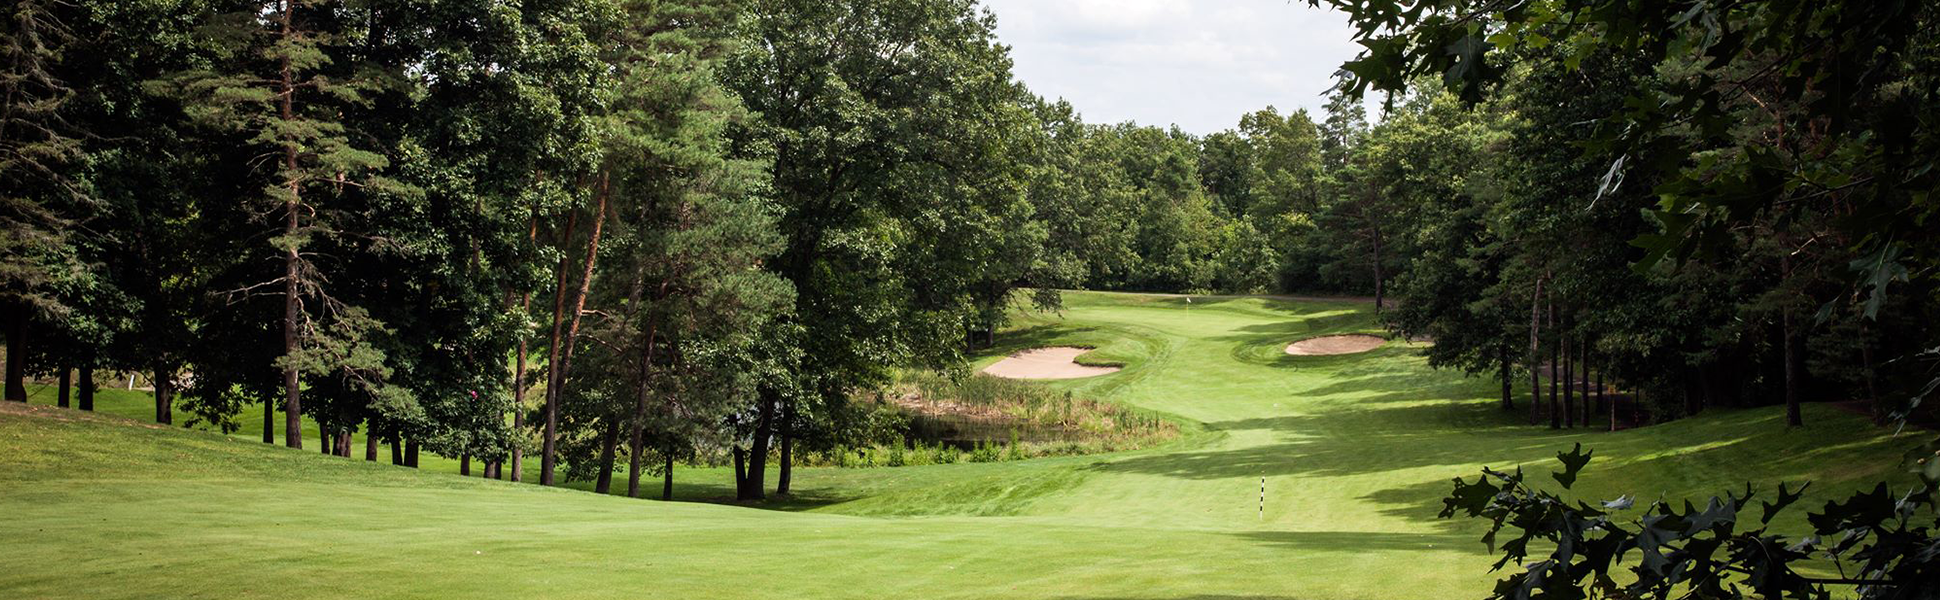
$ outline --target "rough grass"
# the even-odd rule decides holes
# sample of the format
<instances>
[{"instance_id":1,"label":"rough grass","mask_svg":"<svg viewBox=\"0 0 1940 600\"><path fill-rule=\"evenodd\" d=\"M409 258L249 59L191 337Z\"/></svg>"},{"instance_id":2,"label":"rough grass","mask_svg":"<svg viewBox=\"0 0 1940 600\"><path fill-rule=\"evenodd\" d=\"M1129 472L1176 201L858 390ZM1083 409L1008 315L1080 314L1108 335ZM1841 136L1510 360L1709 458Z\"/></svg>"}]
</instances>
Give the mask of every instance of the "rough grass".
<instances>
[{"instance_id":1,"label":"rough grass","mask_svg":"<svg viewBox=\"0 0 1940 600\"><path fill-rule=\"evenodd\" d=\"M1493 383L1430 370L1404 345L1339 357L1287 357L1281 347L1295 337L1371 330L1368 308L1358 303L1273 299L1069 294L1066 314L1026 316L983 362L1018 348L1058 344L1096 346L1095 358L1127 365L1112 376L1044 383L1050 389L1129 404L1194 423L1176 442L1115 454L883 469L809 468L796 472L797 495L757 507L640 501L439 474L446 465L417 471L298 452L208 433L147 427L101 415L11 407L0 414L0 598L266 597L747 598L1455 598L1484 596L1490 581L1477 523L1433 518L1451 477L1471 477L1481 465L1547 471L1556 452L1580 442L1597 453L1577 490L1588 497L1697 498L1744 486L1815 479L1806 509L1882 478L1905 486L1893 463L1920 435L1898 437L1826 405L1807 405L1805 429L1786 430L1778 408L1714 412L1666 425L1614 433L1535 429L1494 408ZM680 469L682 499L716 499L732 489L723 469ZM1796 511L1777 527L1801 530L1804 511ZM1258 491L1264 477L1269 496L1261 516Z\"/></svg>"}]
</instances>

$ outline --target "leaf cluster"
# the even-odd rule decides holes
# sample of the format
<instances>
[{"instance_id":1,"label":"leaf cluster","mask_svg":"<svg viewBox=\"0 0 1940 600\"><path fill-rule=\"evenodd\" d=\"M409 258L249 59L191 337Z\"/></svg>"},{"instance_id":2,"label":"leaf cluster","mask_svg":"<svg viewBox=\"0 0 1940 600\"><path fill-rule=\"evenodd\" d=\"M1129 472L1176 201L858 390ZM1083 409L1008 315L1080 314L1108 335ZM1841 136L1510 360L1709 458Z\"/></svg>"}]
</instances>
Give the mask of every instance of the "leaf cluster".
<instances>
[{"instance_id":1,"label":"leaf cluster","mask_svg":"<svg viewBox=\"0 0 1940 600\"><path fill-rule=\"evenodd\" d=\"M1802 499L1810 483L1792 487L1781 484L1772 499L1753 502L1758 494L1748 485L1744 493L1711 498L1704 506L1656 501L1628 518L1636 503L1630 494L1594 504L1573 500L1529 481L1521 468L1508 473L1486 468L1473 483L1457 478L1439 516L1480 518L1491 522L1483 541L1498 558L1491 570L1501 570L1512 563L1524 569L1499 580L1490 597L1498 599L1558 598L1823 599L1834 597L1834 587L1849 586L1860 598L1929 599L1940 593L1940 522L1935 512L1940 480L1940 439L1907 453L1905 464L1921 483L1896 498L1884 482L1807 515L1812 533L1792 539L1770 529L1776 517ZM1563 467L1550 475L1567 492L1593 457L1579 445L1557 456ZM1812 575L1830 563L1842 576L1834 578ZM1511 537L1497 544L1505 530Z\"/></svg>"}]
</instances>

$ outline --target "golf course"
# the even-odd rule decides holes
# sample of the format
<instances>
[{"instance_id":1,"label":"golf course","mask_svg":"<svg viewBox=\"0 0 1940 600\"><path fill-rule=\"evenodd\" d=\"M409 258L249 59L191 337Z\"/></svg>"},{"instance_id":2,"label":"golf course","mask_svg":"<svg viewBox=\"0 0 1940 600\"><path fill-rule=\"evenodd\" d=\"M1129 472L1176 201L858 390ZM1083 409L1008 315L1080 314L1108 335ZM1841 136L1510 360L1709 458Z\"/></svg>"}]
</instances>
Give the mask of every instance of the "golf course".
<instances>
[{"instance_id":1,"label":"golf course","mask_svg":"<svg viewBox=\"0 0 1940 600\"><path fill-rule=\"evenodd\" d=\"M418 470L262 444L252 430L228 434L150 424L116 415L148 411L142 392L103 392L96 413L54 408L48 393L0 406L0 587L8 598L802 598L1267 599L1481 598L1492 586L1482 521L1435 518L1454 477L1474 478L1481 467L1527 470L1546 484L1557 454L1579 444L1596 454L1572 493L1586 499L1680 500L1812 480L1803 506L1815 507L1880 481L1905 486L1896 461L1926 433L1901 435L1826 404L1807 403L1805 428L1786 428L1783 407L1712 409L1688 418L1615 432L1528 427L1525 410L1502 411L1495 381L1427 367L1419 344L1393 340L1367 352L1293 356L1289 343L1331 334L1383 333L1371 302L1355 299L1066 292L1059 313L1014 308L1011 324L971 364L977 369L1022 350L1057 346L1095 348L1078 362L1123 366L1105 375L1033 383L1160 413L1182 426L1178 439L1135 451L996 462L884 468L796 468L793 494L760 502L734 502L732 470L681 466L675 503L460 476L450 463L428 460ZM1775 531L1805 534L1804 511L1793 511L1776 522Z\"/></svg>"}]
</instances>

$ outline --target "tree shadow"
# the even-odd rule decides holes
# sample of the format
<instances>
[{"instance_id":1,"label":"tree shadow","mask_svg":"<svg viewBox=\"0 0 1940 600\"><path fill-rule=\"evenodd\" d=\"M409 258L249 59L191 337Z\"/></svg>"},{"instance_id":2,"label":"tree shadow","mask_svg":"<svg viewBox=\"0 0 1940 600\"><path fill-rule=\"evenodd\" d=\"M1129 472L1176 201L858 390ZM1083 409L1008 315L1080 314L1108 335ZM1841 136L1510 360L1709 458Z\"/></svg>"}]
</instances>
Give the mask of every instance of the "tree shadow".
<instances>
[{"instance_id":1,"label":"tree shadow","mask_svg":"<svg viewBox=\"0 0 1940 600\"><path fill-rule=\"evenodd\" d=\"M1687 441L1669 445L1664 431L1636 430L1587 438L1583 430L1545 430L1552 435L1531 437L1529 442L1491 452L1489 466L1501 470L1523 469L1529 482L1540 487L1555 487L1549 473L1561 469L1555 456L1580 441L1595 457L1565 497L1590 502L1630 495L1638 500L1629 516L1639 516L1651 501L1703 503L1711 497L1743 492L1748 484L1765 499L1781 484L1813 483L1798 506L1815 506L1884 481L1897 487L1912 484L1912 477L1898 469L1896 461L1877 459L1893 456L1910 443L1887 435L1834 444L1784 428L1782 411L1765 409L1761 415L1749 410L1734 412L1711 423L1676 422L1658 426ZM1451 480L1440 480L1395 487L1368 494L1363 498L1388 507L1382 513L1415 521L1441 521L1448 530L1460 529L1465 520L1438 520L1439 499L1453 490ZM1481 476L1478 469L1449 474L1469 480ZM1827 413L1812 415L1823 423Z\"/></svg>"},{"instance_id":2,"label":"tree shadow","mask_svg":"<svg viewBox=\"0 0 1940 600\"><path fill-rule=\"evenodd\" d=\"M751 501L736 500L734 487L729 483L684 480L677 477L672 502L715 504L789 512L806 511L861 499L861 495L832 493L828 490L816 489L793 491L786 495L773 495L771 487L767 499ZM661 478L643 480L640 500L661 501ZM591 493L595 484L589 481L566 481L561 486ZM625 497L625 482L616 480L608 496Z\"/></svg>"},{"instance_id":3,"label":"tree shadow","mask_svg":"<svg viewBox=\"0 0 1940 600\"><path fill-rule=\"evenodd\" d=\"M1402 552L1413 551L1421 552L1442 551L1448 548L1462 548L1475 542L1474 537L1456 533L1405 533L1338 531L1250 531L1231 534L1234 536L1277 548L1296 550L1336 551L1347 548L1364 551ZM1475 551L1481 555L1482 547L1476 543Z\"/></svg>"},{"instance_id":4,"label":"tree shadow","mask_svg":"<svg viewBox=\"0 0 1940 600\"><path fill-rule=\"evenodd\" d=\"M1162 596L1144 597L1122 596L1089 596L1067 597L1048 597L1047 600L1310 600L1306 598L1294 596L1274 595L1194 595L1190 596Z\"/></svg>"},{"instance_id":5,"label":"tree shadow","mask_svg":"<svg viewBox=\"0 0 1940 600\"><path fill-rule=\"evenodd\" d=\"M1504 442L1498 434L1517 431L1516 423L1486 402L1432 402L1381 408L1212 422L1210 428L1227 431L1263 430L1280 433L1284 441L1242 448L1200 450L1138 456L1089 466L1101 472L1159 475L1198 480L1294 475L1345 476L1438 465L1455 466L1474 463L1474 453L1450 447L1450 440L1476 444ZM1547 447L1543 438L1564 436L1522 433L1532 444ZM1310 438L1300 437L1315 433L1323 434Z\"/></svg>"},{"instance_id":6,"label":"tree shadow","mask_svg":"<svg viewBox=\"0 0 1940 600\"><path fill-rule=\"evenodd\" d=\"M1278 340L1283 345L1313 336L1348 333L1364 333L1375 329L1378 323L1370 313L1320 307L1300 306L1287 312L1288 320L1276 321L1238 327L1228 334L1206 338L1211 340L1259 343L1268 343Z\"/></svg>"},{"instance_id":7,"label":"tree shadow","mask_svg":"<svg viewBox=\"0 0 1940 600\"><path fill-rule=\"evenodd\" d=\"M1046 323L1002 331L996 338L996 343L992 346L974 351L974 356L1004 356L1020 351L1060 344L1059 340L1065 340L1077 335L1097 331L1098 327L1075 325L1064 323ZM1065 341L1064 344L1068 345L1072 342Z\"/></svg>"},{"instance_id":8,"label":"tree shadow","mask_svg":"<svg viewBox=\"0 0 1940 600\"><path fill-rule=\"evenodd\" d=\"M1169 294L1150 296L1149 303L1171 306L1199 306L1214 305L1246 300L1256 300L1265 302L1268 307L1307 307L1319 305L1331 308L1341 308L1346 307L1361 311L1372 306L1372 297L1259 294L1238 294L1188 295Z\"/></svg>"},{"instance_id":9,"label":"tree shadow","mask_svg":"<svg viewBox=\"0 0 1940 600\"><path fill-rule=\"evenodd\" d=\"M1361 375L1343 374L1330 383L1300 391L1302 398L1325 399L1335 397L1344 397L1357 403L1408 402L1436 401L1436 399L1460 399L1442 402L1471 402L1494 396L1499 403L1499 390L1492 381L1478 378L1456 379L1443 376L1435 377L1425 376L1421 373L1386 371Z\"/></svg>"},{"instance_id":10,"label":"tree shadow","mask_svg":"<svg viewBox=\"0 0 1940 600\"><path fill-rule=\"evenodd\" d=\"M1430 401L1318 413L1209 422L1209 428L1230 432L1265 431L1278 434L1272 443L1239 448L1217 448L1137 456L1089 465L1088 469L1110 473L1130 473L1202 480L1298 475L1322 477L1352 476L1426 467L1448 467L1448 477L1473 475L1468 471L1482 463L1505 467L1554 464L1554 454L1582 441L1596 446L1607 470L1612 460L1623 461L1618 468L1677 471L1676 462L1699 461L1731 462L1715 457L1744 454L1735 447L1757 436L1785 436L1785 431L1772 415L1731 419L1729 427L1715 427L1702 435L1680 432L1676 436L1609 434L1596 428L1550 429L1526 425L1526 413L1503 411L1492 401ZM1825 463L1825 457L1807 458L1796 454L1812 452L1812 445L1787 438L1786 444L1798 445L1798 453L1774 459L1760 469L1788 467L1794 472ZM1418 501L1439 496L1417 490L1401 495ZM1370 498L1382 502L1400 501L1401 497L1376 495ZM1640 466L1638 461L1673 461ZM1615 476L1612 480L1637 480L1630 476Z\"/></svg>"}]
</instances>

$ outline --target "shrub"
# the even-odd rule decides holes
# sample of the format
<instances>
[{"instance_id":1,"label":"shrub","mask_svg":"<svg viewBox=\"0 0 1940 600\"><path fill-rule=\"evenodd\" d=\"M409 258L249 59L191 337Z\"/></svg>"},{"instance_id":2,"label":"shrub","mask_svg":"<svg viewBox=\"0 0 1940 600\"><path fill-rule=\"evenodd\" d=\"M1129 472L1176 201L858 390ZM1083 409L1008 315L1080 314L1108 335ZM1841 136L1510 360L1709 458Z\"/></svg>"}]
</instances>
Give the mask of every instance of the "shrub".
<instances>
[{"instance_id":1,"label":"shrub","mask_svg":"<svg viewBox=\"0 0 1940 600\"><path fill-rule=\"evenodd\" d=\"M990 462L996 462L1001 459L1000 448L998 445L979 440L970 455L970 461L979 463Z\"/></svg>"},{"instance_id":2,"label":"shrub","mask_svg":"<svg viewBox=\"0 0 1940 600\"><path fill-rule=\"evenodd\" d=\"M1794 542L1767 529L1774 517L1801 498L1807 484L1792 490L1781 484L1774 500L1761 502L1761 516L1754 522L1749 515L1753 490L1711 498L1702 510L1685 501L1681 509L1663 501L1654 502L1635 518L1621 519L1617 515L1633 508L1632 495L1590 505L1528 486L1520 469L1511 474L1488 469L1473 483L1457 479L1440 515L1444 519L1460 514L1491 520L1492 526L1482 541L1501 556L1494 571L1514 562L1525 569L1499 581L1490 598L1501 600L1537 598L1723 598L1818 599L1833 597L1826 586L1853 586L1852 595L1862 599L1927 599L1940 597L1940 519L1935 504L1940 496L1940 439L1909 452L1904 463L1923 482L1897 500L1884 483L1807 515L1814 534ZM1567 491L1592 457L1578 445L1570 452L1557 454L1565 469L1551 475ZM1838 568L1841 578L1809 577L1794 568L1807 561L1829 561ZM1622 585L1617 582L1619 564L1633 551L1639 556ZM1532 541L1553 549L1545 560L1527 562ZM1511 529L1515 537L1497 547L1497 535Z\"/></svg>"}]
</instances>

